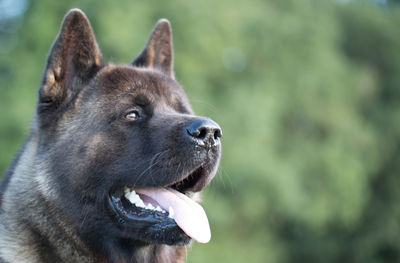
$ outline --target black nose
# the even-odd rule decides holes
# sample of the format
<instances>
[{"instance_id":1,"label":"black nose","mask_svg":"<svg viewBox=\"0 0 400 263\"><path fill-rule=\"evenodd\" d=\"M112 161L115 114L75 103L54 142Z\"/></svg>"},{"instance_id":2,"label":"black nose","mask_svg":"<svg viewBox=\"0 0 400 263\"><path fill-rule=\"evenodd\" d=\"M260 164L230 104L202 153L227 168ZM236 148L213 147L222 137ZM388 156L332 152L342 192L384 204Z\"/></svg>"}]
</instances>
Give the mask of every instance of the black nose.
<instances>
[{"instance_id":1,"label":"black nose","mask_svg":"<svg viewBox=\"0 0 400 263\"><path fill-rule=\"evenodd\" d=\"M218 139L222 136L222 132L220 127L217 123L210 119L206 118L197 118L191 122L186 128L187 133L190 135L191 139L195 140L195 142L202 146L209 147L215 146L219 144L220 140Z\"/></svg>"}]
</instances>

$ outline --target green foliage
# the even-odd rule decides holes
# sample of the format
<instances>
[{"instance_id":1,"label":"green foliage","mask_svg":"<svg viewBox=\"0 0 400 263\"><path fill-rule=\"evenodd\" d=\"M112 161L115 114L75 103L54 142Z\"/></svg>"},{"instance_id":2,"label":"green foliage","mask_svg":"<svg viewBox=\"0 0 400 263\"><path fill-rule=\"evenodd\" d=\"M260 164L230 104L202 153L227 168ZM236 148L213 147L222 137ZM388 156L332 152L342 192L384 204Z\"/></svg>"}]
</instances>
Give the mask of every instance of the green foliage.
<instances>
[{"instance_id":1,"label":"green foliage","mask_svg":"<svg viewBox=\"0 0 400 263\"><path fill-rule=\"evenodd\" d=\"M127 63L139 52L156 20L162 17L170 19L174 32L176 75L185 88L197 113L214 118L223 128L223 159L219 173L204 195L204 203L212 226L213 240L207 245L193 244L186 262L400 262L400 193L398 189L400 185L400 73L400 8L397 1L349 1L310 0L196 1L192 0L162 1L61 1L31 1L24 15L8 23L18 27L14 33L0 34L0 39L15 39L15 47L0 50L0 170L4 171L28 132L47 51L57 32L63 16L69 8L78 7L84 10L90 19L105 58L118 63Z\"/></svg>"}]
</instances>

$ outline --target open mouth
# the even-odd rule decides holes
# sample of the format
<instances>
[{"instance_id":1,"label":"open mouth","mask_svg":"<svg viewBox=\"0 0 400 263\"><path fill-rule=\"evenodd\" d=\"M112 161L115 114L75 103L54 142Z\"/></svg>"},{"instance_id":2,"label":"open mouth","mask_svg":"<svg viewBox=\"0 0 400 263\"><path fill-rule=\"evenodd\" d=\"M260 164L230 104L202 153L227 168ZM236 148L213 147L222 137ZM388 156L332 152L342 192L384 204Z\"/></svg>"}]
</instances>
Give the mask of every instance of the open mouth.
<instances>
[{"instance_id":1,"label":"open mouth","mask_svg":"<svg viewBox=\"0 0 400 263\"><path fill-rule=\"evenodd\" d=\"M149 233L141 233L145 235L156 231L158 235L172 235L175 240L173 243L185 243L189 242L191 238L201 243L206 243L210 240L211 236L208 220L203 208L196 202L187 196L185 192L198 188L197 185L202 184L205 178L204 169L200 167L180 181L168 185L157 187L134 187L126 186L111 193L109 197L109 205L117 216L120 224L127 224L139 229L143 232L148 231ZM204 186L199 187L204 189Z\"/></svg>"}]
</instances>

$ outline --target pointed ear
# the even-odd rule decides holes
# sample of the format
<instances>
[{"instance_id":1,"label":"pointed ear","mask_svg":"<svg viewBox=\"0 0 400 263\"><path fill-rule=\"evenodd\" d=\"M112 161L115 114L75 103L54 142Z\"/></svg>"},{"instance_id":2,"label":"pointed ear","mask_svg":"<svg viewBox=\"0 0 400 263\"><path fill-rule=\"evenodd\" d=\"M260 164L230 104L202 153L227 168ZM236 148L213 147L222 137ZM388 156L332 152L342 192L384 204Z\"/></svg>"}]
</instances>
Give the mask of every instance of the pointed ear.
<instances>
[{"instance_id":1,"label":"pointed ear","mask_svg":"<svg viewBox=\"0 0 400 263\"><path fill-rule=\"evenodd\" d=\"M78 9L72 9L66 14L60 31L53 45L48 57L43 79L42 86L39 92L39 102L46 104L58 103L70 96L94 75L98 70L102 63L102 57L98 47L92 30L89 22L84 13Z\"/></svg>"},{"instance_id":2,"label":"pointed ear","mask_svg":"<svg viewBox=\"0 0 400 263\"><path fill-rule=\"evenodd\" d=\"M172 31L170 23L167 19L160 19L157 23L153 30L149 39L146 45L140 54L136 57L132 63L132 65L140 67L149 67L158 69L165 73L174 79L173 66L173 52L172 35Z\"/></svg>"}]
</instances>

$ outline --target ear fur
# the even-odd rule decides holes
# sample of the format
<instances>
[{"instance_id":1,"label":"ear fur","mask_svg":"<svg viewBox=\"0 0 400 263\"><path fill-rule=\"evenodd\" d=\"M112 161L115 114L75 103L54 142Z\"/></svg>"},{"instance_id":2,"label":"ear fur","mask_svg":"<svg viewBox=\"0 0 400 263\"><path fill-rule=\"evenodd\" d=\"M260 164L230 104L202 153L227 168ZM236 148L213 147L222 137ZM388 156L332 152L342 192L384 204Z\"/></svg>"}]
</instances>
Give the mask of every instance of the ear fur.
<instances>
[{"instance_id":1,"label":"ear fur","mask_svg":"<svg viewBox=\"0 0 400 263\"><path fill-rule=\"evenodd\" d=\"M172 35L172 31L170 23L167 19L160 19L155 26L152 32L146 45L142 51L134 60L131 64L135 66L142 67L146 67L155 68L160 70L168 75L174 79L173 66L173 52Z\"/></svg>"},{"instance_id":2,"label":"ear fur","mask_svg":"<svg viewBox=\"0 0 400 263\"><path fill-rule=\"evenodd\" d=\"M89 80L92 75L99 69L102 64L102 56L98 47L92 30L89 22L85 14L80 9L72 9L66 14L59 33L53 45L49 54L41 88L39 92L39 101L47 104L58 103L74 93L82 84Z\"/></svg>"}]
</instances>

